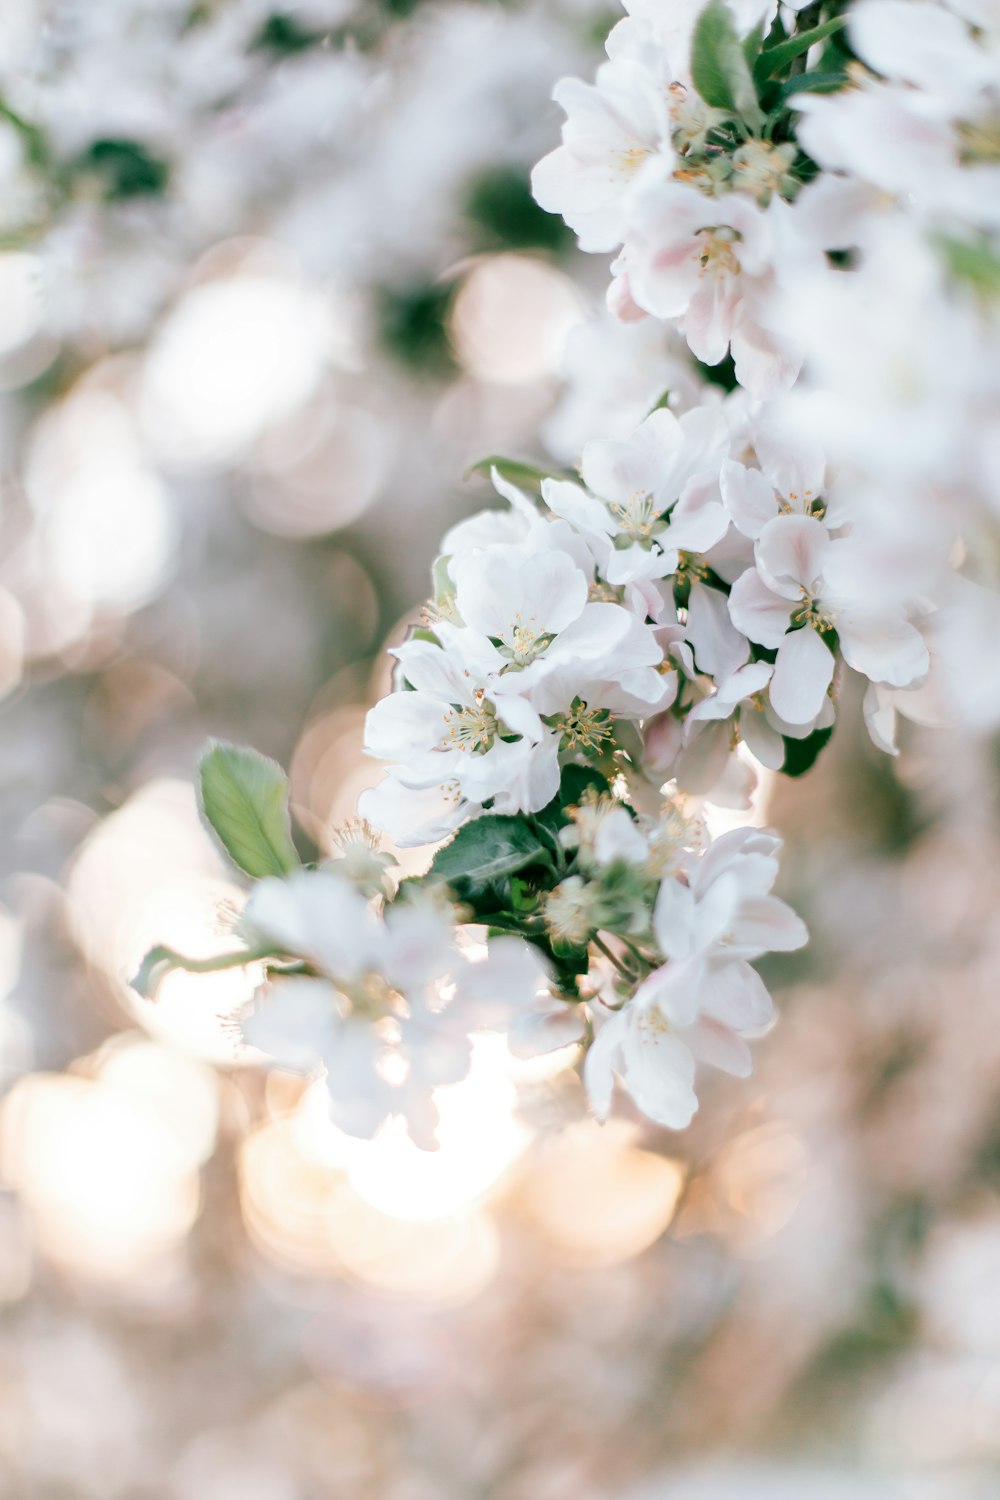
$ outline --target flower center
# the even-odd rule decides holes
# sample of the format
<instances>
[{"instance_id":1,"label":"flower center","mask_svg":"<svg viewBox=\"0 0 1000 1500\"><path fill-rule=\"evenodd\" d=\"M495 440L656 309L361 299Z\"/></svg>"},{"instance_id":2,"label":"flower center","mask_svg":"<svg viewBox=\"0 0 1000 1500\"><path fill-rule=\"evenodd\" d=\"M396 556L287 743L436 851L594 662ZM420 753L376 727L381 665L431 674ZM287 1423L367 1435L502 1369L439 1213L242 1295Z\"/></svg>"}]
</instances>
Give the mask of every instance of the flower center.
<instances>
[{"instance_id":1,"label":"flower center","mask_svg":"<svg viewBox=\"0 0 1000 1500\"><path fill-rule=\"evenodd\" d=\"M618 525L622 533L634 541L650 540L659 519L656 503L651 493L643 489L637 489L632 492L624 502L616 501L608 502L609 513Z\"/></svg>"},{"instance_id":2,"label":"flower center","mask_svg":"<svg viewBox=\"0 0 1000 1500\"><path fill-rule=\"evenodd\" d=\"M597 751L613 736L613 717L607 709L590 709L585 702L576 699L566 714L555 720L552 725L562 736L561 748L568 751L580 749L586 752Z\"/></svg>"},{"instance_id":3,"label":"flower center","mask_svg":"<svg viewBox=\"0 0 1000 1500\"><path fill-rule=\"evenodd\" d=\"M637 144L623 150L612 152L611 156L612 168L614 172L628 179L633 178L645 161L651 154L650 148L641 144Z\"/></svg>"},{"instance_id":4,"label":"flower center","mask_svg":"<svg viewBox=\"0 0 1000 1500\"><path fill-rule=\"evenodd\" d=\"M520 614L516 614L508 628L495 641L502 654L508 657L512 666L516 668L524 667L534 660L550 643L554 637L539 628L534 616L530 616L527 622L523 621Z\"/></svg>"},{"instance_id":5,"label":"flower center","mask_svg":"<svg viewBox=\"0 0 1000 1500\"><path fill-rule=\"evenodd\" d=\"M739 232L728 226L705 227L695 233L698 241L696 256L700 264L702 274L710 274L721 280L724 276L737 276L741 268L734 246L740 239Z\"/></svg>"},{"instance_id":6,"label":"flower center","mask_svg":"<svg viewBox=\"0 0 1000 1500\"><path fill-rule=\"evenodd\" d=\"M446 732L440 746L444 749L457 749L474 753L486 751L491 747L498 732L498 722L492 708L484 702L473 707L453 707L445 715Z\"/></svg>"}]
</instances>

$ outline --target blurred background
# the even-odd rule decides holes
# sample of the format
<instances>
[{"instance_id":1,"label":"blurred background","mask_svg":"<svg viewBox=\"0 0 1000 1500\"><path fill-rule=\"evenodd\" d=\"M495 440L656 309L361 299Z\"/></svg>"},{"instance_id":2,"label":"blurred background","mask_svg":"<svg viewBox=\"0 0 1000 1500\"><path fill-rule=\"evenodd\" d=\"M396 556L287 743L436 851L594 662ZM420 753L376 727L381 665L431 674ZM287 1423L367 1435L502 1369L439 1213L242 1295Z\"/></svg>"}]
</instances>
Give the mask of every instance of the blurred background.
<instances>
[{"instance_id":1,"label":"blurred background","mask_svg":"<svg viewBox=\"0 0 1000 1500\"><path fill-rule=\"evenodd\" d=\"M125 983L151 941L209 952L238 890L198 824L190 781L206 734L253 744L289 765L301 828L320 851L378 770L361 758L362 715L387 682L383 650L420 603L441 531L491 499L483 478L462 473L490 452L568 464L589 435L627 432L667 387L683 394L696 378L658 328L608 326L599 313L606 263L576 255L562 225L530 201L529 166L557 140L556 76L592 71L613 16L599 0L18 0L0 10L0 862L0 1495L16 1500L820 1500L991 1500L1000 1494L1000 1035L991 1019L1000 961L996 751L915 729L895 765L869 750L854 704L810 782L762 785L753 813L789 840L784 885L814 932L809 950L771 965L783 1017L749 1082L716 1081L691 1132L661 1133L623 1113L599 1131L563 1058L513 1066L501 1047L482 1044L469 1082L444 1092L441 1152L425 1158L395 1135L362 1145L335 1133L303 1081L244 1065L232 1020L246 996L240 976L171 977L153 1007Z\"/></svg>"}]
</instances>

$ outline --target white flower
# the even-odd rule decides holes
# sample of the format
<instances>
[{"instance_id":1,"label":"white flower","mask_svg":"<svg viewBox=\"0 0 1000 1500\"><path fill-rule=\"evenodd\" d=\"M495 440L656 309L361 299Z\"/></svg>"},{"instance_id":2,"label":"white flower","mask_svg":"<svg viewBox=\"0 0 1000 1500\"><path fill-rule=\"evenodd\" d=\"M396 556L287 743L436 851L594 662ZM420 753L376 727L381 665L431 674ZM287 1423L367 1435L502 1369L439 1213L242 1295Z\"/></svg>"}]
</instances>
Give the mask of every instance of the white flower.
<instances>
[{"instance_id":1,"label":"white flower","mask_svg":"<svg viewBox=\"0 0 1000 1500\"><path fill-rule=\"evenodd\" d=\"M514 696L539 715L566 715L566 722L553 727L572 738L568 717L578 698L591 713L606 709L635 717L663 704L673 691L672 678L657 671L663 655L652 629L629 609L611 602L589 602L589 580L565 553L535 554L524 548L497 546L466 554L454 563L457 607L463 619L495 645L504 662L493 686L501 712L509 717Z\"/></svg>"},{"instance_id":2,"label":"white flower","mask_svg":"<svg viewBox=\"0 0 1000 1500\"><path fill-rule=\"evenodd\" d=\"M576 464L588 439L598 432L605 438L625 439L668 392L671 409L684 410L708 394L688 359L683 344L671 330L649 318L627 325L603 309L600 315L571 329L562 352L561 371L565 383L559 404L543 426L542 435L549 451L561 462Z\"/></svg>"},{"instance_id":3,"label":"white flower","mask_svg":"<svg viewBox=\"0 0 1000 1500\"><path fill-rule=\"evenodd\" d=\"M651 173L638 182L631 197L626 249L617 267L626 275L629 298L640 308L660 318L678 320L692 352L706 364L717 364L731 347L739 381L757 397L769 397L792 383L798 368L798 354L774 337L766 314L777 265L788 253L794 210L777 198L765 210L740 193L710 198L689 184L658 180Z\"/></svg>"},{"instance_id":4,"label":"white flower","mask_svg":"<svg viewBox=\"0 0 1000 1500\"><path fill-rule=\"evenodd\" d=\"M283 879L264 879L255 886L242 915L240 927L249 940L272 943L281 950L307 959L322 971L349 981L357 980L374 962L378 940L377 925L370 905L353 884L338 873L301 870Z\"/></svg>"},{"instance_id":5,"label":"white flower","mask_svg":"<svg viewBox=\"0 0 1000 1500\"><path fill-rule=\"evenodd\" d=\"M910 212L941 222L957 219L994 228L1000 225L1000 168L997 164L997 95L999 70L996 37L976 40L963 20L934 3L905 3L901 0L868 0L851 8L850 39L858 56L888 82L866 79L860 87L825 96L804 93L794 101L802 115L798 132L804 148L826 168L843 171L898 198Z\"/></svg>"},{"instance_id":6,"label":"white flower","mask_svg":"<svg viewBox=\"0 0 1000 1500\"><path fill-rule=\"evenodd\" d=\"M760 467L755 470L733 460L727 460L722 469L721 488L728 513L739 531L748 538L756 539L767 522L782 514L813 515L820 507L825 491L825 457L819 444L797 430L791 423L761 422L754 429L754 446Z\"/></svg>"},{"instance_id":7,"label":"white flower","mask_svg":"<svg viewBox=\"0 0 1000 1500\"><path fill-rule=\"evenodd\" d=\"M624 442L593 440L584 447L581 473L588 490L564 481L546 480L542 487L543 497L552 511L574 525L592 541L600 571L615 586L642 578L661 578L677 570L678 550L704 551L720 540L729 524L718 493L718 474L729 440L728 424L718 408L697 408L678 418L668 409L655 410Z\"/></svg>"},{"instance_id":8,"label":"white flower","mask_svg":"<svg viewBox=\"0 0 1000 1500\"><path fill-rule=\"evenodd\" d=\"M506 1031L510 1051L519 1058L529 1058L564 1047L582 1038L584 1027L583 1006L559 1000L552 994L550 975L537 949L516 936L494 938L489 942L486 960L466 965L459 978L454 1006L470 1030Z\"/></svg>"},{"instance_id":9,"label":"white flower","mask_svg":"<svg viewBox=\"0 0 1000 1500\"><path fill-rule=\"evenodd\" d=\"M814 720L801 724L791 724L776 713L766 693L774 669L769 663L759 661L748 663L720 682L715 693L699 701L691 710L686 720L684 768L693 760L695 748L702 760L718 764L731 746L731 724L738 724L740 737L760 764L771 770L780 770L785 760L785 738L804 738L816 729L832 726L834 715L832 702L826 697Z\"/></svg>"},{"instance_id":10,"label":"white flower","mask_svg":"<svg viewBox=\"0 0 1000 1500\"><path fill-rule=\"evenodd\" d=\"M767 522L756 543L756 565L736 580L729 599L733 622L755 643L778 650L770 685L770 702L779 716L794 725L816 720L833 677L835 660L825 636L835 629L846 662L872 680L907 687L925 674L929 663L924 641L892 594L881 598L870 588L871 573L859 548L850 538L832 539L824 526L811 516L787 515Z\"/></svg>"},{"instance_id":11,"label":"white flower","mask_svg":"<svg viewBox=\"0 0 1000 1500\"><path fill-rule=\"evenodd\" d=\"M394 650L412 690L392 693L374 706L366 719L365 751L393 764L392 776L401 785L433 793L431 817L438 817L441 802L480 804L497 797L500 808L528 806L536 811L552 798L558 786L557 743L525 699L509 694L501 700L496 688L508 658L484 635L440 622L437 628L442 645L416 639ZM398 839L425 843L432 835L418 822L415 832L384 821L388 808L382 798L366 795L358 804L363 816Z\"/></svg>"},{"instance_id":12,"label":"white flower","mask_svg":"<svg viewBox=\"0 0 1000 1500\"><path fill-rule=\"evenodd\" d=\"M244 930L275 944L283 956L301 959L321 971L321 977L277 977L255 997L253 1011L243 1024L244 1037L284 1066L304 1072L324 1070L334 1122L350 1134L372 1136L390 1115L402 1115L415 1142L431 1150L437 1118L431 1090L461 1080L468 1070L472 1046L461 1015L449 1005L455 980L467 962L456 950L452 909L428 901L389 907L381 922L354 887L333 872L302 870L283 880L265 879L253 891L244 916Z\"/></svg>"},{"instance_id":13,"label":"white flower","mask_svg":"<svg viewBox=\"0 0 1000 1500\"><path fill-rule=\"evenodd\" d=\"M604 1017L585 1063L585 1082L594 1112L603 1121L610 1111L614 1078L618 1076L639 1108L652 1119L671 1128L684 1128L697 1108L694 1080L696 1059L741 1077L753 1068L747 1038L762 1034L774 1020L772 999L748 961L770 951L795 950L807 941L806 929L786 904L770 894L777 871L778 839L766 833L744 828L717 840L704 855L687 858L688 881L670 877L661 883L653 917L654 935L668 961L647 977L620 1010Z\"/></svg>"},{"instance_id":14,"label":"white flower","mask_svg":"<svg viewBox=\"0 0 1000 1500\"><path fill-rule=\"evenodd\" d=\"M669 145L669 117L655 76L633 60L610 61L599 68L594 86L570 77L557 83L553 96L566 112L562 145L537 164L532 173L532 194L543 209L560 214L577 234L582 250L596 252L614 250L624 238L624 201L633 178L650 156Z\"/></svg>"}]
</instances>

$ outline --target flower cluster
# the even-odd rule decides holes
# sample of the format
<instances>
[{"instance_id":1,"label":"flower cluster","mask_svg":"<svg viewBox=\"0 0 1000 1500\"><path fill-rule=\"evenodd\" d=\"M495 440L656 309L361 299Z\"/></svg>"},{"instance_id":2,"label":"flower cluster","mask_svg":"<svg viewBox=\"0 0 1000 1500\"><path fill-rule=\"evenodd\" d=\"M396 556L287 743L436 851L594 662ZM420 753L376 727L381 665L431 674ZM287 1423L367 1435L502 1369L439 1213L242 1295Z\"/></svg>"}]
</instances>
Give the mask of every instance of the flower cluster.
<instances>
[{"instance_id":1,"label":"flower cluster","mask_svg":"<svg viewBox=\"0 0 1000 1500\"><path fill-rule=\"evenodd\" d=\"M614 343L607 429L582 435L578 468L547 474L522 464L494 464L491 477L506 506L464 520L445 536L425 614L395 655L395 686L368 714L366 749L389 766L359 811L399 847L442 844L424 875L393 887L374 853L339 872L303 871L285 831L241 864L265 881L250 899L242 931L270 978L247 1034L285 1060L323 1059L337 1120L367 1134L398 1113L423 1145L433 1138L433 1088L462 1074L475 1030L500 1026L519 1050L579 1042L590 1107L606 1119L616 1078L649 1119L682 1128L696 1110L696 1064L749 1073L748 1040L771 1024L773 1004L751 962L806 942L804 925L774 894L779 839L752 827L709 839L697 799L744 807L757 767L797 775L809 768L833 731L839 687L851 671L863 680L865 721L877 746L894 753L896 707L926 714L928 697L976 700L980 722L1000 721L1000 672L984 685L970 640L1000 614L989 574L1000 500L994 480L1000 389L990 350L996 330L1000 60L996 16L984 5L869 0L795 10L753 0L701 5L633 0L593 85L566 79L555 92L567 115L562 144L535 168L535 197L574 228L584 251L615 252L608 308L634 335L582 330L574 359ZM230 853L244 847L214 780L237 781L261 824L261 781L274 793L273 775L217 747L203 776L204 811ZM602 420L601 378L588 369L549 434L567 458L584 420ZM492 940L476 962L452 935L456 923ZM681 338L701 369L680 363Z\"/></svg>"}]
</instances>

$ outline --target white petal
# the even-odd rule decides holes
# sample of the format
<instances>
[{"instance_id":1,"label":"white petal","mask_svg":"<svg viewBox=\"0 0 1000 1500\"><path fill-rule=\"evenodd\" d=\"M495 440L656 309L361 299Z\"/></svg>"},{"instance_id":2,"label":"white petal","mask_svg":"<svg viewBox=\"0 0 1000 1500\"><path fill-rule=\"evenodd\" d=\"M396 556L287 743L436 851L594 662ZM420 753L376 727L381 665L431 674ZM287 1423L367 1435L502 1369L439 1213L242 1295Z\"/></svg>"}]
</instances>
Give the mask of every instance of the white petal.
<instances>
[{"instance_id":1,"label":"white petal","mask_svg":"<svg viewBox=\"0 0 1000 1500\"><path fill-rule=\"evenodd\" d=\"M721 489L728 513L741 533L754 540L765 524L777 516L778 508L773 486L759 470L748 468L732 460L726 460L721 472Z\"/></svg>"},{"instance_id":2,"label":"white petal","mask_svg":"<svg viewBox=\"0 0 1000 1500\"><path fill-rule=\"evenodd\" d=\"M780 515L762 529L755 548L756 563L762 577L769 586L789 599L797 598L802 587L812 594L822 576L831 538L822 523L814 517L798 515Z\"/></svg>"},{"instance_id":3,"label":"white petal","mask_svg":"<svg viewBox=\"0 0 1000 1500\"><path fill-rule=\"evenodd\" d=\"M729 598L729 614L736 628L751 640L766 647L773 648L779 647L787 632L794 604L769 588L755 568L750 568L734 582Z\"/></svg>"},{"instance_id":4,"label":"white petal","mask_svg":"<svg viewBox=\"0 0 1000 1500\"><path fill-rule=\"evenodd\" d=\"M728 677L744 665L749 655L749 646L746 636L732 624L726 595L696 580L690 588L686 637L694 649L698 670L717 679Z\"/></svg>"},{"instance_id":5,"label":"white petal","mask_svg":"<svg viewBox=\"0 0 1000 1500\"><path fill-rule=\"evenodd\" d=\"M691 1027L685 1031L684 1039L696 1058L733 1076L743 1078L750 1076L753 1066L749 1047L743 1038L711 1018L702 1017Z\"/></svg>"},{"instance_id":6,"label":"white petal","mask_svg":"<svg viewBox=\"0 0 1000 1500\"><path fill-rule=\"evenodd\" d=\"M929 653L925 642L919 631L896 611L866 616L859 612L845 612L838 617L837 624L842 653L849 666L875 681L887 683L895 687L906 687L923 678L929 670Z\"/></svg>"},{"instance_id":7,"label":"white petal","mask_svg":"<svg viewBox=\"0 0 1000 1500\"><path fill-rule=\"evenodd\" d=\"M624 1013L611 1014L598 1029L584 1061L583 1080L591 1107L597 1119L603 1124L610 1114L613 1094L615 1070L621 1065L620 1048L626 1025Z\"/></svg>"},{"instance_id":8,"label":"white petal","mask_svg":"<svg viewBox=\"0 0 1000 1500\"><path fill-rule=\"evenodd\" d=\"M819 635L808 626L791 632L785 637L779 648L770 685L770 701L776 713L791 724L804 724L812 722L820 711L834 672L834 657Z\"/></svg>"},{"instance_id":9,"label":"white petal","mask_svg":"<svg viewBox=\"0 0 1000 1500\"><path fill-rule=\"evenodd\" d=\"M654 910L653 926L659 947L667 957L679 960L687 959L693 952L695 912L695 897L690 888L671 876L661 883Z\"/></svg>"}]
</instances>

